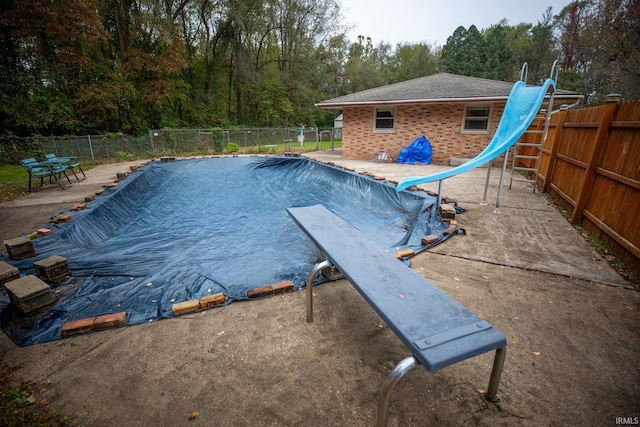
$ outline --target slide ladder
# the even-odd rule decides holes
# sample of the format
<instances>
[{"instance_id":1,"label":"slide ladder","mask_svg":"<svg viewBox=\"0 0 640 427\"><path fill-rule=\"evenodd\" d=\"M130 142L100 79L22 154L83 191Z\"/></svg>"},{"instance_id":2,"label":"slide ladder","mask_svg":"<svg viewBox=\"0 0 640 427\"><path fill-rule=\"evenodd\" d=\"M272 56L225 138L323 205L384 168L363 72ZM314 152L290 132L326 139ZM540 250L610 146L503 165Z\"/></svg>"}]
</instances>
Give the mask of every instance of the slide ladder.
<instances>
[{"instance_id":1,"label":"slide ladder","mask_svg":"<svg viewBox=\"0 0 640 427\"><path fill-rule=\"evenodd\" d=\"M533 183L533 192L535 193L544 146L547 138L551 114L553 109L554 96L555 90L543 102L538 113L534 119L531 126L525 131L523 135L514 145L513 149L512 166L509 188L511 190L514 181ZM526 81L527 65L525 62L521 71L521 80Z\"/></svg>"}]
</instances>

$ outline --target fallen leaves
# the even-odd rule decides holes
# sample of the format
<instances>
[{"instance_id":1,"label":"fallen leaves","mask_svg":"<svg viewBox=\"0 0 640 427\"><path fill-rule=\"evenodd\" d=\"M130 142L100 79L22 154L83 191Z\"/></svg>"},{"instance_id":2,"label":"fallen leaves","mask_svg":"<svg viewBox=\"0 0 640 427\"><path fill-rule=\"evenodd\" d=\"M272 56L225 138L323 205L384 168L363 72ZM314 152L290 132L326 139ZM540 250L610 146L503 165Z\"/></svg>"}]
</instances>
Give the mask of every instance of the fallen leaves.
<instances>
[{"instance_id":1,"label":"fallen leaves","mask_svg":"<svg viewBox=\"0 0 640 427\"><path fill-rule=\"evenodd\" d=\"M190 420L194 420L196 418L200 415L199 412L193 411L195 412L191 412L188 416L189 421Z\"/></svg>"}]
</instances>

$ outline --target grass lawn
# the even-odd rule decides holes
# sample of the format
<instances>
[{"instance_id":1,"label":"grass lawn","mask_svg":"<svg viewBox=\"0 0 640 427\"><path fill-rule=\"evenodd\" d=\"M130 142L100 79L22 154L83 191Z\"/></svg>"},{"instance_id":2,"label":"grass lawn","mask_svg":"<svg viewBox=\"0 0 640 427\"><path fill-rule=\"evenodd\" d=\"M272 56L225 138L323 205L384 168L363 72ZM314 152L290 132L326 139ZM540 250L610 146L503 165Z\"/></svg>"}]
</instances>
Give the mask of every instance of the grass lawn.
<instances>
[{"instance_id":1,"label":"grass lawn","mask_svg":"<svg viewBox=\"0 0 640 427\"><path fill-rule=\"evenodd\" d=\"M13 199L28 191L28 175L24 168L20 165L6 165L4 166L0 166L0 202L1 202Z\"/></svg>"}]
</instances>

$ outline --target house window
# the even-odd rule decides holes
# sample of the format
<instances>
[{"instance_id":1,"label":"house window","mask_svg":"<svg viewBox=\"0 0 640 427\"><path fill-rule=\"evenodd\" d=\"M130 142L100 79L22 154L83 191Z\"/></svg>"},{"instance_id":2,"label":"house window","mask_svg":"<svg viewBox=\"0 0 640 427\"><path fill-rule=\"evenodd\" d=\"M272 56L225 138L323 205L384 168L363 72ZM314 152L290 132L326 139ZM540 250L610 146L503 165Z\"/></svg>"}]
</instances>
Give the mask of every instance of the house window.
<instances>
[{"instance_id":1,"label":"house window","mask_svg":"<svg viewBox=\"0 0 640 427\"><path fill-rule=\"evenodd\" d=\"M491 113L491 106L466 106L465 109L462 131L465 133L487 133L489 130L489 125Z\"/></svg>"},{"instance_id":2,"label":"house window","mask_svg":"<svg viewBox=\"0 0 640 427\"><path fill-rule=\"evenodd\" d=\"M383 132L394 131L394 122L395 110L392 108L375 108L375 114L374 131L378 131Z\"/></svg>"}]
</instances>

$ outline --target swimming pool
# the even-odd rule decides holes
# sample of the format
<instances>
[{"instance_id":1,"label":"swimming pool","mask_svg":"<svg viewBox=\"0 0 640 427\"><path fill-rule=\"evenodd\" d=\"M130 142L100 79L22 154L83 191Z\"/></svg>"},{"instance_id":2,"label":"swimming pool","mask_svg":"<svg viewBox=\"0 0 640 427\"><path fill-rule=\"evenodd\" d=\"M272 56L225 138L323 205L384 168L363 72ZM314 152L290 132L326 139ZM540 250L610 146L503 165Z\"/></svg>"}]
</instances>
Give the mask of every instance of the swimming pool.
<instances>
[{"instance_id":1,"label":"swimming pool","mask_svg":"<svg viewBox=\"0 0 640 427\"><path fill-rule=\"evenodd\" d=\"M253 157L195 159L172 162L153 162L120 183L117 189L89 204L88 210L73 214L73 220L58 227L52 235L34 240L37 258L14 263L25 274L31 274L33 261L55 255L66 257L74 277L58 288L60 299L53 309L32 318L16 320L18 315L6 301L2 302L2 326L18 344L26 345L60 338L60 328L64 322L110 313L127 312L129 325L173 317L172 307L174 303L221 292L231 301L247 298L247 289L289 280L299 289L304 286L307 274L322 256L285 212L287 207L322 203L340 217L366 233L375 241L391 251L407 247L421 248L420 238L431 233L442 237L446 226L434 213L436 199L424 193L396 192L394 185L303 158Z\"/></svg>"}]
</instances>

